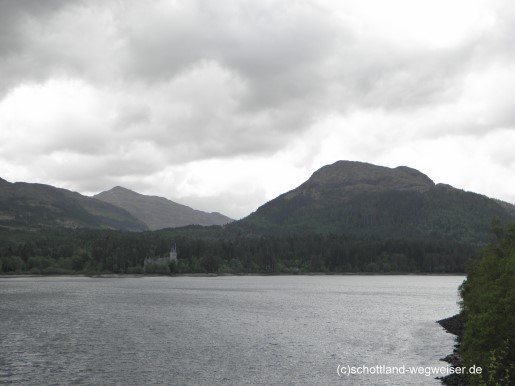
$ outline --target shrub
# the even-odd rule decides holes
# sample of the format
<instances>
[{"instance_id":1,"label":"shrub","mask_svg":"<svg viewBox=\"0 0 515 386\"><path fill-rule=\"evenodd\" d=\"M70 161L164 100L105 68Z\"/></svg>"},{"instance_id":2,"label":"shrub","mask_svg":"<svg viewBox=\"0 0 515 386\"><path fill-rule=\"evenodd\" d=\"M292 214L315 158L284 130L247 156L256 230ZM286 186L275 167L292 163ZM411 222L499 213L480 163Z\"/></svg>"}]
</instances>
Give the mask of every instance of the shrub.
<instances>
[{"instance_id":1,"label":"shrub","mask_svg":"<svg viewBox=\"0 0 515 386\"><path fill-rule=\"evenodd\" d=\"M515 287L515 224L510 224L506 228L494 227L498 239L485 249L476 260L469 265L467 281L461 286L462 309L466 318L466 324L462 344L460 350L466 366L481 366L484 372L479 376L472 376L470 382L474 385L496 385L515 384L515 373L514 369L515 359Z\"/></svg>"}]
</instances>

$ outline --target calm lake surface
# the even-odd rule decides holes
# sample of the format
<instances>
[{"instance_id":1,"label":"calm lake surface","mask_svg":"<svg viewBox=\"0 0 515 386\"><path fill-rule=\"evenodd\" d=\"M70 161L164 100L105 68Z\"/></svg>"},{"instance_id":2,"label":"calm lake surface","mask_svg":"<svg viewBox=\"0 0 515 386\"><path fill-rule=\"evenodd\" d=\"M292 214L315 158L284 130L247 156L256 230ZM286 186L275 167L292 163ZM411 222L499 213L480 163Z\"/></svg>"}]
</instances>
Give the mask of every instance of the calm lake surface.
<instances>
[{"instance_id":1,"label":"calm lake surface","mask_svg":"<svg viewBox=\"0 0 515 386\"><path fill-rule=\"evenodd\" d=\"M440 385L433 375L366 375L337 376L337 366L447 366L438 360L453 351L454 337L443 330L435 321L457 313L458 288L465 276L230 276L225 277L152 277L130 278L42 277L0 278L0 384L41 385L96 384L115 385L252 385L259 384L336 385L340 384L355 385L385 384L398 385Z\"/></svg>"}]
</instances>

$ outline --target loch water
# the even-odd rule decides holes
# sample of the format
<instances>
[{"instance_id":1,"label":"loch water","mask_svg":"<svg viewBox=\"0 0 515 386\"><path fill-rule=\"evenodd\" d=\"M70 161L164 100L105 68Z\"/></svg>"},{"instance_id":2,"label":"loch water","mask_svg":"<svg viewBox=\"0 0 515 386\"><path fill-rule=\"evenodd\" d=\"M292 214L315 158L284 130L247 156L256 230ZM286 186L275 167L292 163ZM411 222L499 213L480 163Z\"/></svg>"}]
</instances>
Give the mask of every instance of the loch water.
<instances>
[{"instance_id":1,"label":"loch water","mask_svg":"<svg viewBox=\"0 0 515 386\"><path fill-rule=\"evenodd\" d=\"M372 276L351 275L298 276L147 277L92 278L86 277L0 277L0 384L29 385L371 385L440 385L435 375L413 374L358 374L347 376L338 372L338 368L386 366L447 366L440 359L452 351L455 339L435 322L458 312L458 288L465 276L376 275Z\"/></svg>"}]
</instances>

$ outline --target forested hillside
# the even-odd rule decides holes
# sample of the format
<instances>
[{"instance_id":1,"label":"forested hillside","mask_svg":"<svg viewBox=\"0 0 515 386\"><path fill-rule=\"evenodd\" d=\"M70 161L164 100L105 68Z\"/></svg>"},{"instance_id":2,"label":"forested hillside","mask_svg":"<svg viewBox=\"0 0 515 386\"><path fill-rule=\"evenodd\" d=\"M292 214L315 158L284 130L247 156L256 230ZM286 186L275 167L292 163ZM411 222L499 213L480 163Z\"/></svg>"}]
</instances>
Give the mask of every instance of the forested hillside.
<instances>
[{"instance_id":1,"label":"forested hillside","mask_svg":"<svg viewBox=\"0 0 515 386\"><path fill-rule=\"evenodd\" d=\"M515 206L485 196L461 190L442 184L435 185L427 176L413 169L402 167L392 169L359 162L340 161L320 169L305 183L267 203L245 219L232 225L245 228L249 232L276 234L307 233L328 233L349 234L361 237L375 237L383 239L402 239L406 240L437 239L473 245L484 245L492 239L490 225L492 220L515 221Z\"/></svg>"},{"instance_id":2,"label":"forested hillside","mask_svg":"<svg viewBox=\"0 0 515 386\"><path fill-rule=\"evenodd\" d=\"M125 210L105 202L70 191L43 184L17 182L13 183L0 179L0 227L8 229L31 229L35 230L60 227L65 228L76 228L80 227L106 229L117 229L135 231L142 231L148 229L146 225Z\"/></svg>"},{"instance_id":3,"label":"forested hillside","mask_svg":"<svg viewBox=\"0 0 515 386\"><path fill-rule=\"evenodd\" d=\"M46 186L18 185L17 189L30 188L30 194L5 194L12 186L3 187L3 211L4 227L0 227L0 271L5 273L18 272L46 273L87 272L143 273L144 258L161 256L167 253L172 245L177 245L179 261L177 265L159 268L160 272L201 273L239 273L358 272L464 272L466 263L481 248L494 239L490 223L495 219L503 223L515 220L515 208L510 204L434 182L419 171L407 167L387 168L359 162L340 161L317 170L311 178L297 188L263 205L247 218L222 226L197 226L141 232L107 230L114 220L110 213L120 213L135 219L124 210L92 198L86 199L78 194ZM73 221L67 229L55 225L64 220ZM30 223L31 216L35 216L36 222Z\"/></svg>"},{"instance_id":4,"label":"forested hillside","mask_svg":"<svg viewBox=\"0 0 515 386\"><path fill-rule=\"evenodd\" d=\"M38 232L6 231L0 232L0 265L2 272L60 273L73 272L95 273L102 272L129 273L142 273L144 257L165 255L172 245L176 243L179 259L179 265L165 268L161 272L202 273L249 273L254 272L271 273L330 272L463 272L467 260L474 255L474 246L439 240L387 240L330 234L312 234L284 236L267 236L251 237L228 231L220 227L189 227L180 229L140 233L81 229L73 230L50 230Z\"/></svg>"},{"instance_id":5,"label":"forested hillside","mask_svg":"<svg viewBox=\"0 0 515 386\"><path fill-rule=\"evenodd\" d=\"M93 197L97 199L121 208L127 211L136 218L144 223L149 230L155 230L174 227L180 227L190 225L201 225L205 226L226 224L232 222L233 220L219 213L209 213L194 209L177 203L162 197L143 195L122 187L117 186L112 189L99 193Z\"/></svg>"}]
</instances>

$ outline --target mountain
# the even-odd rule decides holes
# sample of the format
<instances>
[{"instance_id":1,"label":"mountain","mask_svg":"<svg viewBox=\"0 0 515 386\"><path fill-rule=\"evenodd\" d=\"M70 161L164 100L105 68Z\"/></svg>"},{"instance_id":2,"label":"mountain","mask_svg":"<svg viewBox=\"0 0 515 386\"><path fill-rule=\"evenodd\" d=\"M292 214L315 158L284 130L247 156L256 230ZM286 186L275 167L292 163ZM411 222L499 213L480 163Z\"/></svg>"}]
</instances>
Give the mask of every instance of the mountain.
<instances>
[{"instance_id":1,"label":"mountain","mask_svg":"<svg viewBox=\"0 0 515 386\"><path fill-rule=\"evenodd\" d=\"M122 187L117 186L107 191L102 192L94 196L95 198L124 209L143 222L150 230L154 230L191 225L222 225L232 222L233 220L217 212L209 213L193 209L187 206L179 204L162 197L143 195Z\"/></svg>"},{"instance_id":2,"label":"mountain","mask_svg":"<svg viewBox=\"0 0 515 386\"><path fill-rule=\"evenodd\" d=\"M0 227L20 229L24 228L33 229L43 227L91 228L112 229L135 231L147 230L146 225L126 211L103 201L84 196L78 193L44 184L17 182L13 184L0 178Z\"/></svg>"},{"instance_id":3,"label":"mountain","mask_svg":"<svg viewBox=\"0 0 515 386\"><path fill-rule=\"evenodd\" d=\"M333 164L322 167L300 186L266 203L255 212L233 225L255 233L306 233L310 232L346 234L387 239L440 239L469 244L482 244L491 239L491 220L515 221L515 209L513 205L478 194L457 189L445 184L435 184L429 177L414 169L404 166L390 168L359 162L339 161Z\"/></svg>"}]
</instances>

